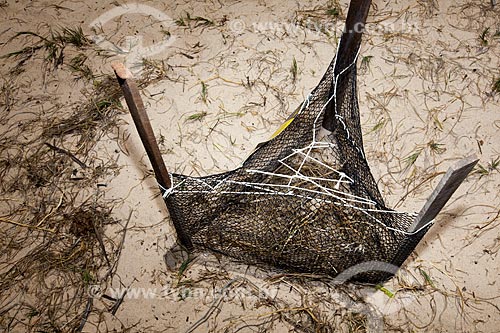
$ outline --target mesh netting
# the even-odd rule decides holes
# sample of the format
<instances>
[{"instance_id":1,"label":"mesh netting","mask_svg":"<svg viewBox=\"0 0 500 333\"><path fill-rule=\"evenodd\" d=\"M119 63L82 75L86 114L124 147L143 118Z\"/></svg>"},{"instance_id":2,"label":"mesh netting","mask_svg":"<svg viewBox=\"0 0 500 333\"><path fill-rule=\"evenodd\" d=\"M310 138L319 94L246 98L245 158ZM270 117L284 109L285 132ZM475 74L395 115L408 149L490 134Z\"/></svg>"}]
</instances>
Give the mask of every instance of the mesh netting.
<instances>
[{"instance_id":1,"label":"mesh netting","mask_svg":"<svg viewBox=\"0 0 500 333\"><path fill-rule=\"evenodd\" d=\"M397 212L386 207L371 173L364 154L356 89L356 62L359 44L352 53L348 64L342 68L333 60L317 87L309 94L292 121L280 134L259 146L238 169L226 173L203 177L192 177L171 173L172 188L163 191L165 200L180 239L188 248L213 250L248 263L264 263L294 271L321 273L335 276L358 263L379 262L401 265L427 230L427 226L413 233L406 232L416 215ZM356 281L377 282L389 277L392 273L376 271L375 267L356 276ZM330 131L322 127L326 122Z\"/></svg>"}]
</instances>

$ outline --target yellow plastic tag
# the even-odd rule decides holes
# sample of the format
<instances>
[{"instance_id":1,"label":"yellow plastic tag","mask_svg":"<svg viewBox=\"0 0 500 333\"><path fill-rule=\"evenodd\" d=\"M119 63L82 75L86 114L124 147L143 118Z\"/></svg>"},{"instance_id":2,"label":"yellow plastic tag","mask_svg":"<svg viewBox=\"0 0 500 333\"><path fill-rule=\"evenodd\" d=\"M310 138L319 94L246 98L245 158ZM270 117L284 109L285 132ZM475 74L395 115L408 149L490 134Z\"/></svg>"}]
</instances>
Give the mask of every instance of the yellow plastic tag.
<instances>
[{"instance_id":1,"label":"yellow plastic tag","mask_svg":"<svg viewBox=\"0 0 500 333\"><path fill-rule=\"evenodd\" d=\"M293 121L297 115L301 110L301 106L299 106L289 117L278 129L271 137L270 140L276 137L277 136L289 126Z\"/></svg>"},{"instance_id":2,"label":"yellow plastic tag","mask_svg":"<svg viewBox=\"0 0 500 333\"><path fill-rule=\"evenodd\" d=\"M281 125L276 132L272 135L270 139L272 139L279 135L282 131L286 129L295 118L289 118L286 122Z\"/></svg>"}]
</instances>

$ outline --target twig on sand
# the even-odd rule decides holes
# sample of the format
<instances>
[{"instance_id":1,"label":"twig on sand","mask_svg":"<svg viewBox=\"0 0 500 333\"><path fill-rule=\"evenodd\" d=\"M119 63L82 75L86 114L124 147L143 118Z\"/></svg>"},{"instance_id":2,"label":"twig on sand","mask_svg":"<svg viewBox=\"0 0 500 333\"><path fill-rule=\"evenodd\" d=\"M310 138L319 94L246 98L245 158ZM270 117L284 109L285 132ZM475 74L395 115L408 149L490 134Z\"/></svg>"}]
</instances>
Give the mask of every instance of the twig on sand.
<instances>
[{"instance_id":1,"label":"twig on sand","mask_svg":"<svg viewBox=\"0 0 500 333\"><path fill-rule=\"evenodd\" d=\"M198 327L208 320L215 310L219 309L219 306L225 297L226 291L230 286L236 282L242 282L242 278L237 277L231 280L220 290L219 294L214 300L204 315L197 321L187 330L186 329L186 333L191 333L195 331Z\"/></svg>"},{"instance_id":2,"label":"twig on sand","mask_svg":"<svg viewBox=\"0 0 500 333\"><path fill-rule=\"evenodd\" d=\"M79 326L76 331L77 332L82 332L83 329L87 321L89 315L91 311L93 303L93 297L89 296L85 310L82 316L82 319Z\"/></svg>"},{"instance_id":3,"label":"twig on sand","mask_svg":"<svg viewBox=\"0 0 500 333\"><path fill-rule=\"evenodd\" d=\"M87 168L87 165L78 159L75 155L70 152L66 150L47 143L44 144L49 147L51 149L59 153L61 153L68 156L76 163L82 168Z\"/></svg>"}]
</instances>

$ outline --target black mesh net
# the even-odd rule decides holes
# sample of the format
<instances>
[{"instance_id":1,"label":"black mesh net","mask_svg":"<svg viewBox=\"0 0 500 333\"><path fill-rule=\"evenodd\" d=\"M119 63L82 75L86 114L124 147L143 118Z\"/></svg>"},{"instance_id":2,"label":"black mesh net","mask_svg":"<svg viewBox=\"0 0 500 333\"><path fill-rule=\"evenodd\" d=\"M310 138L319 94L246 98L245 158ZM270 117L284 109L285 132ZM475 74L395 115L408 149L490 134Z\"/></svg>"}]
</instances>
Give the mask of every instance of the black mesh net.
<instances>
[{"instance_id":1,"label":"black mesh net","mask_svg":"<svg viewBox=\"0 0 500 333\"><path fill-rule=\"evenodd\" d=\"M356 90L356 60L334 76L335 59L317 86L294 115L294 119L280 134L259 146L238 169L226 173L203 177L193 177L171 174L173 187L164 193L165 201L182 242L190 249L210 249L247 263L268 264L293 271L320 273L335 276L349 268L365 262L375 263L352 278L364 282L379 282L390 277L393 272L379 270L377 263L387 263L400 266L427 231L427 227L412 234L406 232L414 219L414 215L394 211L386 207L371 173L364 155ZM327 109L332 109L329 132L321 126Z\"/></svg>"}]
</instances>

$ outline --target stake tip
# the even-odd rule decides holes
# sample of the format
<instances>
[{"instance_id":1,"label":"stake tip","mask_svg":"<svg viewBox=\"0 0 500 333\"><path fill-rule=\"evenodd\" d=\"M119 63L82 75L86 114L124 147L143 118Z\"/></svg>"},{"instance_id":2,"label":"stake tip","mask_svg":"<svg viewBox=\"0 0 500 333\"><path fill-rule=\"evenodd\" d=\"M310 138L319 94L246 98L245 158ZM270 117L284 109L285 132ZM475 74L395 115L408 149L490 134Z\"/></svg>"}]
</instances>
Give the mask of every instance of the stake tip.
<instances>
[{"instance_id":1,"label":"stake tip","mask_svg":"<svg viewBox=\"0 0 500 333\"><path fill-rule=\"evenodd\" d=\"M128 68L126 68L124 64L120 62L113 62L111 65L116 75L120 78L125 80L126 79L133 78L133 76L131 72L130 72Z\"/></svg>"}]
</instances>

